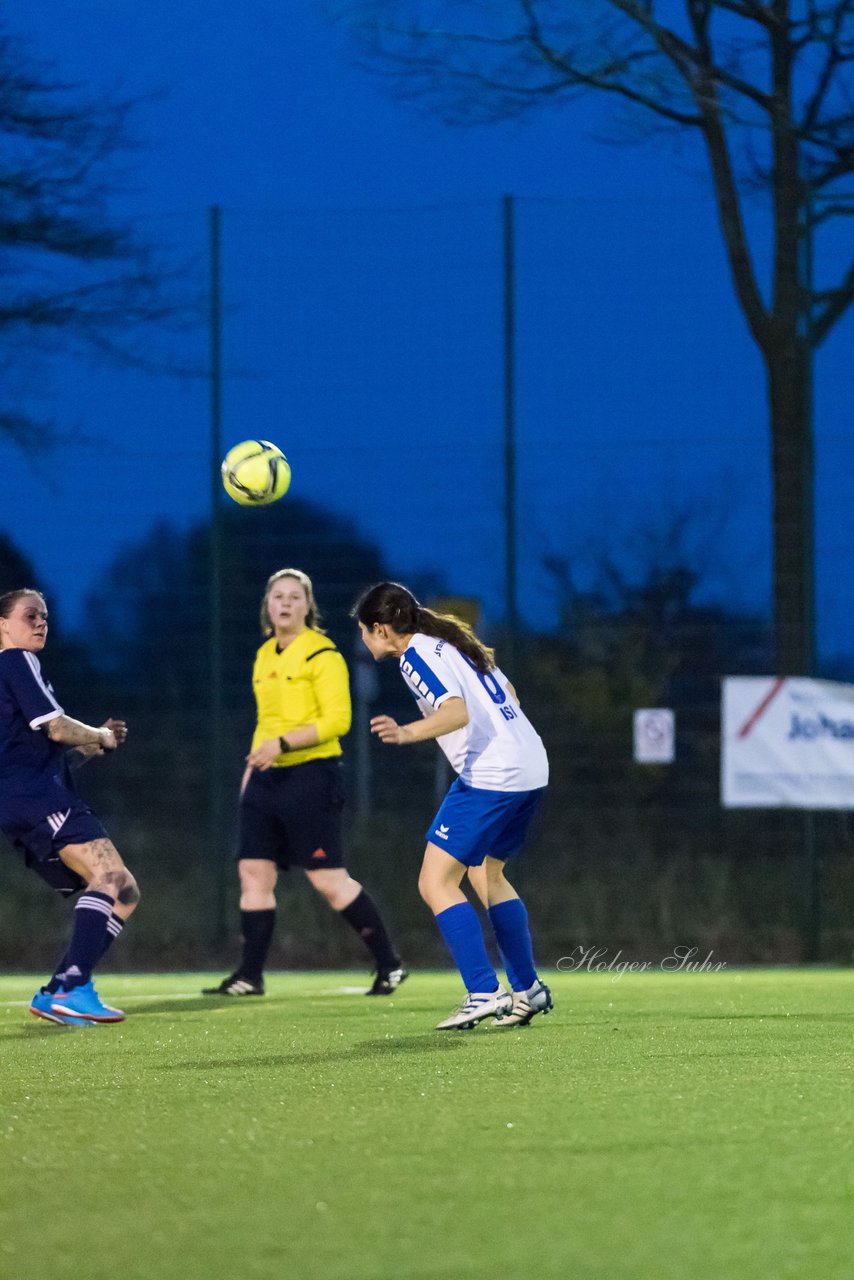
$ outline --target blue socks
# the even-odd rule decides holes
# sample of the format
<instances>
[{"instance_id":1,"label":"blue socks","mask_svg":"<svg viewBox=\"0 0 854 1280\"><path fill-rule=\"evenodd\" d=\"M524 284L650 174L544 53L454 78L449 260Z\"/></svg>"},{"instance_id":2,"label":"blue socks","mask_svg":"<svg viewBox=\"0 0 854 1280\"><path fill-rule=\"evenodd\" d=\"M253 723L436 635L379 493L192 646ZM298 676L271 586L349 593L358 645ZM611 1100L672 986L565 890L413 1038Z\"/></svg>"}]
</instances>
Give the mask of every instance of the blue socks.
<instances>
[{"instance_id":1,"label":"blue socks","mask_svg":"<svg viewBox=\"0 0 854 1280\"><path fill-rule=\"evenodd\" d=\"M456 966L460 972L467 991L489 993L496 991L499 986L497 976L488 956L478 915L471 903L465 901L437 913L435 919Z\"/></svg>"},{"instance_id":2,"label":"blue socks","mask_svg":"<svg viewBox=\"0 0 854 1280\"><path fill-rule=\"evenodd\" d=\"M465 901L438 913L435 918L445 942L469 992L491 992L497 990L498 980L488 956L477 912L471 903ZM490 907L488 912L510 985L514 991L527 991L537 980L527 911L521 899L514 898Z\"/></svg>"},{"instance_id":3,"label":"blue socks","mask_svg":"<svg viewBox=\"0 0 854 1280\"><path fill-rule=\"evenodd\" d=\"M515 898L497 904L489 908L488 912L496 937L504 966L513 991L526 991L537 981L527 911L522 900Z\"/></svg>"}]
</instances>

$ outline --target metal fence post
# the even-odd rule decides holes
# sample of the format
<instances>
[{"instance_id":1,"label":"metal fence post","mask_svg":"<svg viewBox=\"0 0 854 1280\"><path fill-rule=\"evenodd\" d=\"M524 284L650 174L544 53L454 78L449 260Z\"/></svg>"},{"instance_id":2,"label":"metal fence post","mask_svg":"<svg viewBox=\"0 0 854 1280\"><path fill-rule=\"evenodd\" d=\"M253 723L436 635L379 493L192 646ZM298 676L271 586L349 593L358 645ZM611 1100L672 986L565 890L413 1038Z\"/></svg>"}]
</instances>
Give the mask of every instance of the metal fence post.
<instances>
[{"instance_id":1,"label":"metal fence post","mask_svg":"<svg viewBox=\"0 0 854 1280\"><path fill-rule=\"evenodd\" d=\"M221 208L214 204L209 211L209 357L210 491L209 573L210 616L209 621L209 672L208 799L208 832L209 854L214 880L214 911L211 930L213 942L220 945L226 938L226 870L223 837L223 798L222 775L223 733L222 575L222 531L220 467L222 455L222 321L221 288Z\"/></svg>"}]
</instances>

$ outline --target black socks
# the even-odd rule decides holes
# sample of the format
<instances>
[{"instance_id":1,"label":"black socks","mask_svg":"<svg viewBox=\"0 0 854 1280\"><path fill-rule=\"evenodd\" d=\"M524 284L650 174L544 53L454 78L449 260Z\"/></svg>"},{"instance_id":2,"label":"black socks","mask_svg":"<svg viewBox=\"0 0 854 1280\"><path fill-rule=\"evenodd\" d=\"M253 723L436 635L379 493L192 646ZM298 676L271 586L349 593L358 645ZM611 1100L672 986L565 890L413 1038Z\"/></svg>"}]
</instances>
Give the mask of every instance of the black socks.
<instances>
[{"instance_id":1,"label":"black socks","mask_svg":"<svg viewBox=\"0 0 854 1280\"><path fill-rule=\"evenodd\" d=\"M363 889L354 901L339 913L360 936L375 958L378 970L382 972L397 968L400 964L400 958L391 942L378 909L372 898Z\"/></svg>"},{"instance_id":2,"label":"black socks","mask_svg":"<svg viewBox=\"0 0 854 1280\"><path fill-rule=\"evenodd\" d=\"M261 979L275 928L276 908L258 910L240 910L243 941L243 955L239 972L246 979L257 983Z\"/></svg>"}]
</instances>

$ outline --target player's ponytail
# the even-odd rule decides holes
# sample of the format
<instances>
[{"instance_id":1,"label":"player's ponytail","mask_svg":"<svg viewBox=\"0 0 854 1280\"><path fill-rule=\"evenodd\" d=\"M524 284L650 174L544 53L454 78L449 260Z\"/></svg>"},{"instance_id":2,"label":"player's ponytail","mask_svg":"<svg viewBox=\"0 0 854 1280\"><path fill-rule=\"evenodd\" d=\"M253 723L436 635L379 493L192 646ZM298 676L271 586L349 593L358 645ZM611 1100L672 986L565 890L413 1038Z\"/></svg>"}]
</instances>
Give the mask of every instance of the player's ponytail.
<instances>
[{"instance_id":1,"label":"player's ponytail","mask_svg":"<svg viewBox=\"0 0 854 1280\"><path fill-rule=\"evenodd\" d=\"M387 626L398 635L409 635L418 632L447 641L468 658L479 672L491 671L495 667L494 651L482 644L468 624L451 614L442 614L421 605L408 589L399 583L384 582L370 588L359 598L351 614L368 629L378 624Z\"/></svg>"}]
</instances>

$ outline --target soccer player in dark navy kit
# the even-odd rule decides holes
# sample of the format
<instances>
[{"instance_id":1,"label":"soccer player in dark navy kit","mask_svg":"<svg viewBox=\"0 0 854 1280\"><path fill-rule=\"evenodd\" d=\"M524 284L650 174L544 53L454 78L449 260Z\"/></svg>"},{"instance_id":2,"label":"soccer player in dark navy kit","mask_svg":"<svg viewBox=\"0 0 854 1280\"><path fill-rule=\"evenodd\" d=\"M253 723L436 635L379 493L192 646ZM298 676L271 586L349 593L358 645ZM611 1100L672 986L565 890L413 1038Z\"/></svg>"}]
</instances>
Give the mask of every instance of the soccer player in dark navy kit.
<instances>
[{"instance_id":1,"label":"soccer player in dark navy kit","mask_svg":"<svg viewBox=\"0 0 854 1280\"><path fill-rule=\"evenodd\" d=\"M98 728L67 717L38 661L47 639L47 608L41 592L28 588L0 594L0 827L29 867L65 897L79 892L70 944L51 980L34 995L29 1011L39 1017L71 1027L122 1021L124 1013L101 1002L92 982L92 972L139 902L139 889L96 815L78 794L71 769L89 757L113 751L128 736L125 722L111 718Z\"/></svg>"},{"instance_id":2,"label":"soccer player in dark navy kit","mask_svg":"<svg viewBox=\"0 0 854 1280\"><path fill-rule=\"evenodd\" d=\"M367 995L390 996L408 975L375 903L344 866L341 828L344 797L340 760L340 738L350 729L351 707L347 666L338 649L320 628L311 579L299 569L283 569L269 578L261 606L261 628L267 639L257 652L253 673L257 723L245 769L240 800L239 870L243 953L239 968L216 987L204 989L206 995L259 996L264 994L263 971L275 928L278 870L292 867L301 868L313 887L362 939L374 959L377 973Z\"/></svg>"}]
</instances>

